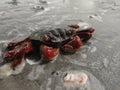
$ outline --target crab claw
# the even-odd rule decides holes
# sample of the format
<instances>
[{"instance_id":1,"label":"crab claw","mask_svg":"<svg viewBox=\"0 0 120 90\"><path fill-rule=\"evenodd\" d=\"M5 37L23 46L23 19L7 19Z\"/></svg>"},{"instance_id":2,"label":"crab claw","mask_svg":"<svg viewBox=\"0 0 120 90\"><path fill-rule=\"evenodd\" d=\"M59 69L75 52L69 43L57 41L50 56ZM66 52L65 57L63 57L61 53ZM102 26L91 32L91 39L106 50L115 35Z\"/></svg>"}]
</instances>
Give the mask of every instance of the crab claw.
<instances>
[{"instance_id":1,"label":"crab claw","mask_svg":"<svg viewBox=\"0 0 120 90\"><path fill-rule=\"evenodd\" d=\"M85 29L80 31L77 31L76 34L80 37L82 41L86 41L90 39L92 36L92 34L95 30L94 29L90 27L90 28Z\"/></svg>"},{"instance_id":2,"label":"crab claw","mask_svg":"<svg viewBox=\"0 0 120 90\"><path fill-rule=\"evenodd\" d=\"M50 61L56 59L56 57L57 57L59 53L59 49L57 48L50 47L45 45L41 45L40 48L41 59L42 58L44 60Z\"/></svg>"},{"instance_id":3,"label":"crab claw","mask_svg":"<svg viewBox=\"0 0 120 90\"><path fill-rule=\"evenodd\" d=\"M73 53L79 49L82 45L82 41L81 40L78 36L75 36L71 41L66 44L61 48L62 52L69 53Z\"/></svg>"},{"instance_id":4,"label":"crab claw","mask_svg":"<svg viewBox=\"0 0 120 90\"><path fill-rule=\"evenodd\" d=\"M26 42L21 45L15 46L14 49L10 50L7 51L4 56L4 61L10 63L8 62L12 62L11 68L12 67L14 70L16 66L22 63L22 60L26 53L27 53L33 50L32 48L32 44L30 42Z\"/></svg>"},{"instance_id":5,"label":"crab claw","mask_svg":"<svg viewBox=\"0 0 120 90\"><path fill-rule=\"evenodd\" d=\"M24 52L22 52L23 50L23 48L18 49L20 50L16 49L14 49L6 52L6 54L4 56L4 62L8 63L12 63L11 66L14 70L16 66L20 64L21 64L23 56L24 56Z\"/></svg>"}]
</instances>

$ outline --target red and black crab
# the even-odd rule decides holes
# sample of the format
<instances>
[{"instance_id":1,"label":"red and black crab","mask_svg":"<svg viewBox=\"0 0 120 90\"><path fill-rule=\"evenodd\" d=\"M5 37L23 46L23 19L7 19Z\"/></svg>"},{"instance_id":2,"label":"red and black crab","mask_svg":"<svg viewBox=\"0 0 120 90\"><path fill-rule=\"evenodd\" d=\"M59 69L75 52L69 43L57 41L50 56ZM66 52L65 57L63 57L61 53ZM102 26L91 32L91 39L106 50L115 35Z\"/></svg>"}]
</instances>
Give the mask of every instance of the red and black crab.
<instances>
[{"instance_id":1,"label":"red and black crab","mask_svg":"<svg viewBox=\"0 0 120 90\"><path fill-rule=\"evenodd\" d=\"M2 62L8 62L12 63L11 66L14 70L16 66L22 63L24 57L28 55L28 54L32 55L30 54L36 53L36 54L40 60L44 62L49 61L51 61L55 59L61 51L62 54L67 53L73 53L77 51L83 44L83 42L85 42L89 40L92 36L92 34L94 31L94 29L90 27L82 30L80 29L79 25L68 25L68 28L66 29L57 28L53 30L43 31L44 30L37 31L33 33L29 36L23 40L18 42L10 42L7 47L6 50L6 54L5 52L3 59L5 60Z\"/></svg>"}]
</instances>

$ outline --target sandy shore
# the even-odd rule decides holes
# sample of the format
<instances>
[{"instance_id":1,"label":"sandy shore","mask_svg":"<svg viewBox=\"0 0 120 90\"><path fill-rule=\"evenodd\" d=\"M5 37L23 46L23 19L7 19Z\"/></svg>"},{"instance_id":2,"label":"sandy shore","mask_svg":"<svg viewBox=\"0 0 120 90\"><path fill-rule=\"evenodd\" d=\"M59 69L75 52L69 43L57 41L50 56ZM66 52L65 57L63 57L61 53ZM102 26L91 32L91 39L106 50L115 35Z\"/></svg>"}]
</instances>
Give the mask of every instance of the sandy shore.
<instances>
[{"instance_id":1,"label":"sandy shore","mask_svg":"<svg viewBox=\"0 0 120 90\"><path fill-rule=\"evenodd\" d=\"M37 0L34 2L31 0L30 1L26 0L21 0L18 4L6 3L10 0L5 0L0 2L0 50L2 49L3 41L5 40L7 41L18 40L31 33L36 30L43 28L63 27L66 25L76 23L84 26L85 25L89 25L95 28L95 32L93 38L87 43L77 52L73 55L59 55L58 59L55 61L44 66L36 65L30 66L32 65L27 64L24 69L23 72L18 75L13 75L5 79L1 80L0 81L0 90L80 90L79 88L75 88L73 87L70 89L69 87L65 87L62 81L63 75L68 71L81 71L86 72L90 80L90 84L91 90L120 90L120 86L119 88L120 82L120 54L120 47L119 49L120 43L120 34L119 30L120 18L120 2L116 0L116 2L111 0L110 1L106 0L102 1L96 0L76 0L76 2L73 0L57 0L59 1L51 0L53 1L48 0L48 5L39 3ZM39 7L37 9L32 7L37 7L35 6L42 6L46 9L40 11Z\"/></svg>"}]
</instances>

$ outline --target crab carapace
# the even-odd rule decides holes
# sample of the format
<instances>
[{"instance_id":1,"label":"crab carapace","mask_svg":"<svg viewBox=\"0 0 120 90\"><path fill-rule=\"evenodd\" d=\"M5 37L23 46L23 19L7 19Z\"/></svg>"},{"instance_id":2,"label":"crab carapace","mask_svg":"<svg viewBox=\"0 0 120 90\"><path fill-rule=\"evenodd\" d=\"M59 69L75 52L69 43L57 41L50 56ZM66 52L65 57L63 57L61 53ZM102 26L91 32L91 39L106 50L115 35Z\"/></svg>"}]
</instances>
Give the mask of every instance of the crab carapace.
<instances>
[{"instance_id":1,"label":"crab carapace","mask_svg":"<svg viewBox=\"0 0 120 90\"><path fill-rule=\"evenodd\" d=\"M90 27L85 29L81 30L79 25L75 24L76 25L68 25L69 28L65 29L60 28L56 28L52 30L47 30L47 31L42 30L34 32L29 36L23 40L22 40L18 42L11 42L8 44L6 53L4 55L4 61L8 62L12 62L12 67L13 69L23 61L22 59L28 54L32 52L35 52L37 54L41 61L51 61L55 59L58 55L60 52L64 54L65 53L73 53L77 51L83 44L83 42L85 42L89 40L92 36L92 34L94 31L94 29Z\"/></svg>"}]
</instances>

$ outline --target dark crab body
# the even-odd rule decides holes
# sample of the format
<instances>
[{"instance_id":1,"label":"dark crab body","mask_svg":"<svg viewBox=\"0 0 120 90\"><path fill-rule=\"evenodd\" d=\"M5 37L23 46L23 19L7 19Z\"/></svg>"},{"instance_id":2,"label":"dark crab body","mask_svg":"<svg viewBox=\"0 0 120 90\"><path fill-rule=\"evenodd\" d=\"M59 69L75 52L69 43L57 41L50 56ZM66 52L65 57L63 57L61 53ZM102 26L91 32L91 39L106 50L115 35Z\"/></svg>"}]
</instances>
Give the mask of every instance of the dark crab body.
<instances>
[{"instance_id":1,"label":"dark crab body","mask_svg":"<svg viewBox=\"0 0 120 90\"><path fill-rule=\"evenodd\" d=\"M39 43L44 44L55 48L59 48L65 43L70 40L73 34L73 30L68 29L70 30L65 29L55 28L54 30L44 31L38 31L31 34L30 37L31 40L41 42Z\"/></svg>"},{"instance_id":2,"label":"dark crab body","mask_svg":"<svg viewBox=\"0 0 120 90\"><path fill-rule=\"evenodd\" d=\"M4 61L8 61L12 62L12 66L14 70L17 65L21 64L23 57L28 54L32 52L33 52L37 53L40 60L44 62L45 61L49 61L53 60L58 56L59 52L69 53L73 53L77 51L83 44L82 44L83 42L89 40L92 36L92 32L93 34L94 30L93 28L89 28L82 30L80 30L79 25L69 25L67 29L55 28L57 29L45 31L41 30L42 31L37 31L33 33L29 36L23 40L18 42L12 42L8 44L7 51L4 56Z\"/></svg>"}]
</instances>

